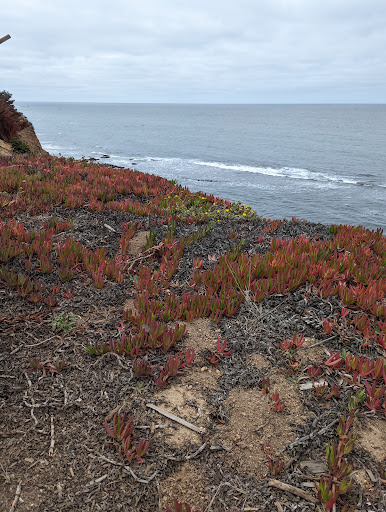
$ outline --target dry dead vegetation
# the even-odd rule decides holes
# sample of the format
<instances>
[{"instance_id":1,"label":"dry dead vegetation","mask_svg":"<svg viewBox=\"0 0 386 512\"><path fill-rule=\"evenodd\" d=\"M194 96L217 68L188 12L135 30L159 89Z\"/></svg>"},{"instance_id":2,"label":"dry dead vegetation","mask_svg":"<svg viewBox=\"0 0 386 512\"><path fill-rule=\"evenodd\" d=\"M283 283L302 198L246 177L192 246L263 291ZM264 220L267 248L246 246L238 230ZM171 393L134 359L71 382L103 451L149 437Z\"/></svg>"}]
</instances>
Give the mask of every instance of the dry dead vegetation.
<instances>
[{"instance_id":1,"label":"dry dead vegetation","mask_svg":"<svg viewBox=\"0 0 386 512\"><path fill-rule=\"evenodd\" d=\"M43 273L41 257L34 253L31 267L26 269L29 253L20 253L2 261L0 281L0 387L0 438L2 446L0 464L0 511L154 511L175 510L175 498L199 511L294 511L342 510L377 511L385 510L386 431L384 389L372 401L365 382L382 390L382 377L376 378L374 366L366 376L356 376L344 366L349 353L384 363L385 349L377 341L385 321L368 310L348 306L338 295L315 294L318 283L301 285L292 291L268 293L262 301L252 300L252 278L248 279L249 289L241 284L235 265L229 274L243 294L234 314L216 319L216 310L200 318L172 318L166 325L173 330L177 324L186 326L186 335L168 350L151 349L132 357L115 346L123 335L137 336L133 319L145 311L138 297L147 292L138 285L148 267L152 287L158 278L153 276L166 262L158 251L145 252L161 245L170 234L171 221L159 224L160 214L147 216L105 208L98 212L84 205L73 208L58 205L43 215L19 211L6 218L12 191L3 202L2 234L8 224L20 238L15 220L29 231L43 232L47 225L72 220L72 227L51 234L54 244L48 251L54 270ZM242 255L276 253L271 239L317 239L324 244L334 239L328 227L293 220L274 224L249 216L229 214L229 205L224 204L221 217L202 238L186 245L173 271L149 300L158 300L163 308L173 293L180 305L186 295L198 292L204 302L206 289L213 287L202 277L195 286L192 275L215 270L221 263L221 257L239 248L231 265ZM56 244L70 237L93 253L101 246L110 262L119 251L125 222L137 226L125 252L128 266L123 281L105 278L102 288L83 263L75 263L76 271L71 282L58 279L59 259ZM104 429L125 413L134 420L134 448L140 439L150 440L150 446L141 463L135 455L131 463ZM195 351L194 362L179 369L177 376L168 375L164 388L157 387L153 377L141 377L132 362L145 358L160 377L170 354L185 354L188 349ZM335 458L342 438L337 431L340 417L348 422L350 397L367 392L354 406L356 420L343 436L352 441L352 449L339 458L339 469L327 463L326 448L330 441L335 443ZM59 290L34 303L20 296L20 286L9 286L9 271L40 279L47 291L60 284ZM340 473L345 464L353 465L347 476L353 483L346 493L340 492L336 503L324 503L317 486L331 480L333 493L346 476ZM172 255L178 247L172 244L197 232L203 225L176 220L170 240ZM364 332L353 323L359 311L367 314L372 332ZM284 343L295 335L303 342L285 349ZM141 323L147 335L152 328L149 319ZM153 196L136 196L146 206ZM87 347L101 349L99 355L89 354ZM324 319L329 319L333 329L330 333ZM85 167L72 172L92 172ZM383 294L376 304L386 304ZM377 255L385 265L385 254ZM377 282L385 282L385 273ZM48 299L54 295L55 305Z\"/></svg>"}]
</instances>

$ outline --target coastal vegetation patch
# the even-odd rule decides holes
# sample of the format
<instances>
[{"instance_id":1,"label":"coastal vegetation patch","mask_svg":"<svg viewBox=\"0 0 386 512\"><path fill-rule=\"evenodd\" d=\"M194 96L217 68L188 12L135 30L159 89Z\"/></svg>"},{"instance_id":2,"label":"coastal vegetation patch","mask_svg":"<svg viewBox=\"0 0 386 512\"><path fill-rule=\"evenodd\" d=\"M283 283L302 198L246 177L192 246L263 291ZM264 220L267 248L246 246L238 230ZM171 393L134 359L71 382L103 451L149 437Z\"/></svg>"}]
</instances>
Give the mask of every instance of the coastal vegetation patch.
<instances>
[{"instance_id":1,"label":"coastal vegetation patch","mask_svg":"<svg viewBox=\"0 0 386 512\"><path fill-rule=\"evenodd\" d=\"M386 419L386 239L381 229L371 231L360 226L312 224L298 219L264 219L248 206L190 190L158 176L71 159L26 154L0 157L0 337L1 434L3 439L1 492L9 509L22 499L24 510L188 510L225 511L258 510L384 510L386 473L384 438Z\"/></svg>"}]
</instances>

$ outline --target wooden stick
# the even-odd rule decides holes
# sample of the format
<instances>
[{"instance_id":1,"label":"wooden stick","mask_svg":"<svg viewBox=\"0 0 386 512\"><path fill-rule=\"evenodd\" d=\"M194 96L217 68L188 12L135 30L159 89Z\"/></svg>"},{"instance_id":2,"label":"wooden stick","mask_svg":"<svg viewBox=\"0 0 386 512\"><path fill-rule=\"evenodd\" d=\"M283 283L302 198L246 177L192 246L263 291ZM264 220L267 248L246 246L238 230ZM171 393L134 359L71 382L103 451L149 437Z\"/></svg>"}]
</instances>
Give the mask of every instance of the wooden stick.
<instances>
[{"instance_id":1,"label":"wooden stick","mask_svg":"<svg viewBox=\"0 0 386 512\"><path fill-rule=\"evenodd\" d=\"M54 456L54 446L55 442L54 435L54 418L55 417L51 416L51 441L49 451L48 453L50 457Z\"/></svg>"},{"instance_id":2,"label":"wooden stick","mask_svg":"<svg viewBox=\"0 0 386 512\"><path fill-rule=\"evenodd\" d=\"M146 406L154 410L162 415L167 417L172 420L177 422L190 429L198 433L203 434L205 431L205 429L200 428L186 421L163 409L152 404L146 404Z\"/></svg>"},{"instance_id":3,"label":"wooden stick","mask_svg":"<svg viewBox=\"0 0 386 512\"><path fill-rule=\"evenodd\" d=\"M15 509L19 498L21 494L21 485L22 481L20 480L17 487L15 494L15 496L10 509L10 512L14 512Z\"/></svg>"},{"instance_id":4,"label":"wooden stick","mask_svg":"<svg viewBox=\"0 0 386 512\"><path fill-rule=\"evenodd\" d=\"M8 34L0 38L0 44L10 39L12 37Z\"/></svg>"},{"instance_id":5,"label":"wooden stick","mask_svg":"<svg viewBox=\"0 0 386 512\"><path fill-rule=\"evenodd\" d=\"M272 480L268 481L268 485L293 494L299 496L308 501L315 504L320 502L320 501L310 494L300 489L288 484L282 482L277 480Z\"/></svg>"},{"instance_id":6,"label":"wooden stick","mask_svg":"<svg viewBox=\"0 0 386 512\"><path fill-rule=\"evenodd\" d=\"M338 337L339 336L335 335L331 337L326 339L320 340L317 342L309 346L304 346L303 349L306 350L313 348L333 339Z\"/></svg>"}]
</instances>

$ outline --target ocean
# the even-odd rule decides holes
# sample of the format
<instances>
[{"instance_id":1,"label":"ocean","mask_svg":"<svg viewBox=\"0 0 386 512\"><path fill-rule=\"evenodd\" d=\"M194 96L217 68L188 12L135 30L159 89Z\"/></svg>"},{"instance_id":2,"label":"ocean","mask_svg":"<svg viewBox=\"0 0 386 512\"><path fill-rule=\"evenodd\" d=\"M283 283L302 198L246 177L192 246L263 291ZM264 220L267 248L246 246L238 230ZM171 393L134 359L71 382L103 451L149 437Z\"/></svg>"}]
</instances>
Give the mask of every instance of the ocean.
<instances>
[{"instance_id":1,"label":"ocean","mask_svg":"<svg viewBox=\"0 0 386 512\"><path fill-rule=\"evenodd\" d=\"M380 227L386 231L386 105L232 105L55 103L15 102L16 107L32 122L44 149L55 155L78 158L97 158L99 162L112 164L135 169L175 180L192 191L201 191L234 201L239 201L256 209L258 215L273 218L295 218L326 224L338 223L360 225L373 229Z\"/></svg>"}]
</instances>

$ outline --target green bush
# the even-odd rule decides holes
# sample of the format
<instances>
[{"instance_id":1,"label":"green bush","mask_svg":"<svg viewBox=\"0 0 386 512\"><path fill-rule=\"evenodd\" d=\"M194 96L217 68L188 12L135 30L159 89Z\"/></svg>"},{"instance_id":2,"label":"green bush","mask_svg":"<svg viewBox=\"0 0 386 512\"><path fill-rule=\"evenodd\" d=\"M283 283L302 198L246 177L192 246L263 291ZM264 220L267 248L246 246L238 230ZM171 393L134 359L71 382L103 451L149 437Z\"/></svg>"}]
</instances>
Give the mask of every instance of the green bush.
<instances>
[{"instance_id":1,"label":"green bush","mask_svg":"<svg viewBox=\"0 0 386 512\"><path fill-rule=\"evenodd\" d=\"M11 144L14 152L17 153L21 154L26 153L31 153L31 151L29 147L24 143L20 140L16 138L14 138L11 140Z\"/></svg>"}]
</instances>

